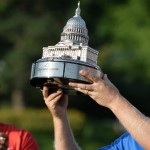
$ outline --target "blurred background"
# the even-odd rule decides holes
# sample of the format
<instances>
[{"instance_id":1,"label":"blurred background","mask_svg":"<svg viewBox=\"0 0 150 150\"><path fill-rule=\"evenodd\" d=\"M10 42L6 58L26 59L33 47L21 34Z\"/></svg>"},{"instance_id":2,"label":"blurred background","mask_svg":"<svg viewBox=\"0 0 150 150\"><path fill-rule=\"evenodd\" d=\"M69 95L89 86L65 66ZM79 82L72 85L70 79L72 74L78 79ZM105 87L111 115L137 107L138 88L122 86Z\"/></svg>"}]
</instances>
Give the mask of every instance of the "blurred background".
<instances>
[{"instance_id":1,"label":"blurred background","mask_svg":"<svg viewBox=\"0 0 150 150\"><path fill-rule=\"evenodd\" d=\"M31 86L29 81L31 68L31 64L42 56L42 48L54 45L60 41L60 35L65 25L70 18L74 16L78 1L62 0L57 0L53 1L47 0L0 0L0 114L1 122L10 123L22 128L29 130L34 136L38 142L41 150L53 149L53 126L51 116L44 103L40 90ZM150 115L150 57L150 8L150 0L80 0L81 16L86 23L90 39L89 46L99 51L99 55L98 64L101 68L107 74L109 78L119 89L123 96L124 96L141 111L146 115ZM124 131L112 113L108 110L98 105L87 96L77 95L71 95L69 99L68 113L75 136L79 144L82 148L87 150L96 149L104 145L109 144Z\"/></svg>"}]
</instances>

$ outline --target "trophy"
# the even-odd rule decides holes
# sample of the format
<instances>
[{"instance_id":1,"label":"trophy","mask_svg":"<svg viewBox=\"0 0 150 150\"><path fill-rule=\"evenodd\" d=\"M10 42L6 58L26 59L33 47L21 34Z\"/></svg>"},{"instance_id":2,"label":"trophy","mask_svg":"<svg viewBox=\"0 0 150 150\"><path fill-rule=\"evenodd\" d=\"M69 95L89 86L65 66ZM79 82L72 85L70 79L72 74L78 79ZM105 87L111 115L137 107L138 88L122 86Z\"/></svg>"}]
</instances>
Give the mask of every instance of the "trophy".
<instances>
[{"instance_id":1,"label":"trophy","mask_svg":"<svg viewBox=\"0 0 150 150\"><path fill-rule=\"evenodd\" d=\"M80 70L85 70L94 76L98 77L102 77L103 75L101 69L97 64L98 51L88 46L89 37L88 36L88 31L86 27L86 23L85 22L80 15L81 10L80 9L80 1L74 15L74 16L68 20L61 34L61 38L59 42L54 46L43 47L43 51L42 58L37 60L36 62L32 63L30 82L31 85L38 88L42 88L45 83L50 83L50 87L52 88L56 88L60 87L63 89L68 90L72 89L68 86L68 82L77 82L90 84L90 81L87 80L78 74Z\"/></svg>"}]
</instances>

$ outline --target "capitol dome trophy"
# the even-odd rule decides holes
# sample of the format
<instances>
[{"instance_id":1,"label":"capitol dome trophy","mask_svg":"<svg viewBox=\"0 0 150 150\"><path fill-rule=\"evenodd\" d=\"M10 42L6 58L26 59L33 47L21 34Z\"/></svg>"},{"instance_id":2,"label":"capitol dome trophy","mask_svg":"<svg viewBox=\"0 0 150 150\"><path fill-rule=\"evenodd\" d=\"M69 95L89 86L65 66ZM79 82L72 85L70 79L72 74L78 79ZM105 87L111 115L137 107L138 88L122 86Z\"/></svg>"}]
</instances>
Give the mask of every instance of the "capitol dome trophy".
<instances>
[{"instance_id":1,"label":"capitol dome trophy","mask_svg":"<svg viewBox=\"0 0 150 150\"><path fill-rule=\"evenodd\" d=\"M73 81L71 82L91 83L87 80L78 74L80 70L85 70L89 72L95 76L100 77L104 74L101 71L100 67L96 65L97 63L98 51L88 46L88 42L89 38L88 35L88 31L86 27L85 21L81 18L80 13L81 12L80 7L80 3L78 3L78 7L75 12L75 16L69 19L61 34L61 40L54 46L43 47L43 51L42 58L33 63L32 66L30 80L30 84L38 88L42 88L44 83L50 83L50 87L52 88L56 88L60 87L66 90L69 90L68 82Z\"/></svg>"}]
</instances>

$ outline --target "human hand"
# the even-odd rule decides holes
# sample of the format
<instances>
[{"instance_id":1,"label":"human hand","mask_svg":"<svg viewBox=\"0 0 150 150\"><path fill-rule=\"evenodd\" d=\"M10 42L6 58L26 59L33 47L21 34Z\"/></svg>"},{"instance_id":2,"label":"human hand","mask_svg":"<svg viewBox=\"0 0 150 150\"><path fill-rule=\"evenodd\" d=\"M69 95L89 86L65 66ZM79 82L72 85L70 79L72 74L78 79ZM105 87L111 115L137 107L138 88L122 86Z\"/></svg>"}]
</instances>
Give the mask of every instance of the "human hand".
<instances>
[{"instance_id":1,"label":"human hand","mask_svg":"<svg viewBox=\"0 0 150 150\"><path fill-rule=\"evenodd\" d=\"M46 84L43 88L42 92L45 103L50 111L53 117L60 117L66 113L66 111L68 103L68 95L64 94L62 89L60 89L60 88L55 91L56 92L50 93L49 92L49 86L46 86Z\"/></svg>"},{"instance_id":2,"label":"human hand","mask_svg":"<svg viewBox=\"0 0 150 150\"><path fill-rule=\"evenodd\" d=\"M8 146L7 148L7 143L8 135L2 132L0 132L0 150L7 150Z\"/></svg>"},{"instance_id":3,"label":"human hand","mask_svg":"<svg viewBox=\"0 0 150 150\"><path fill-rule=\"evenodd\" d=\"M88 95L93 99L99 104L106 107L109 107L111 103L116 97L120 95L118 89L111 83L109 79L108 80L106 73L103 78L94 77L89 73L83 70L79 71L80 75L87 79L89 81L91 81L91 84L86 84L70 82L69 85L70 86L74 89Z\"/></svg>"}]
</instances>

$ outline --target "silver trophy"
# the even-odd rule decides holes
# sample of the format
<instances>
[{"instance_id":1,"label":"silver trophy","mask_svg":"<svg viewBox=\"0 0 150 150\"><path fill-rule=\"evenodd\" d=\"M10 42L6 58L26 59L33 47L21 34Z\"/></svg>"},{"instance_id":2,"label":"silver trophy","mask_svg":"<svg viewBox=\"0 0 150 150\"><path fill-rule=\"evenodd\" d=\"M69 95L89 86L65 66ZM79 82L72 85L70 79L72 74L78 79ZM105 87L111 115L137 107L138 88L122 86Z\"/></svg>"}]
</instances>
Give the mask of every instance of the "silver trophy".
<instances>
[{"instance_id":1,"label":"silver trophy","mask_svg":"<svg viewBox=\"0 0 150 150\"><path fill-rule=\"evenodd\" d=\"M72 81L73 82L78 82L85 83L89 84L91 82L79 75L79 71L81 70L85 70L89 72L94 76L99 77L101 77L103 74L99 66L95 65L97 64L98 51L88 46L89 37L88 36L88 31L86 27L85 21L81 18L80 13L81 12L80 7L80 1L73 17L69 19L61 34L61 40L54 46L43 47L43 51L42 58L33 63L32 66L30 80L31 85L32 85L38 88L42 88L44 83L49 83L51 84L50 88L56 88L60 87L64 89L70 89L69 85L68 87L68 82Z\"/></svg>"}]
</instances>

